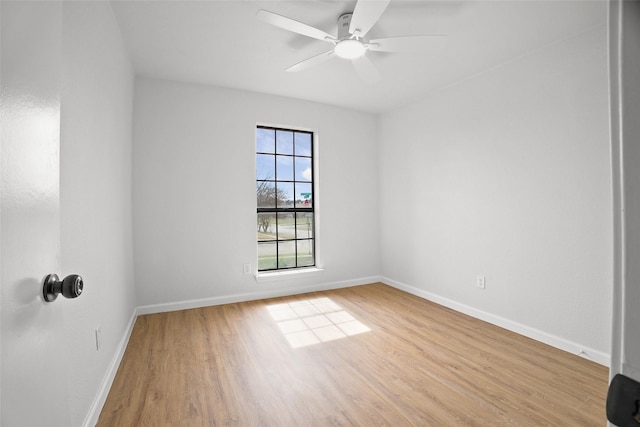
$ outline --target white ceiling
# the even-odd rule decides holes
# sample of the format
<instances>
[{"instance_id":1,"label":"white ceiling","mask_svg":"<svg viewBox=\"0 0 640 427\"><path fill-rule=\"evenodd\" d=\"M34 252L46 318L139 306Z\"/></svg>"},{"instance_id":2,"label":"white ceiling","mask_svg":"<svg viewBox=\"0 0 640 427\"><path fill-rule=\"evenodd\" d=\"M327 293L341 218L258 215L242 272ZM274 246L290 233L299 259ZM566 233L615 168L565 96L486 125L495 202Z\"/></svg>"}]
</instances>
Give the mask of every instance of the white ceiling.
<instances>
[{"instance_id":1,"label":"white ceiling","mask_svg":"<svg viewBox=\"0 0 640 427\"><path fill-rule=\"evenodd\" d=\"M347 60L334 58L311 69L295 73L283 71L297 62L330 49L331 44L285 31L255 19L257 11L263 9L287 16L333 34L337 32L336 20L342 14L353 10L356 1L326 0L267 1L228 0L189 1L112 1L117 19L137 73L141 75L248 90L305 99L373 113L380 113L421 98L433 91L554 42L606 23L606 1L459 1L393 0L367 38L425 34L448 34L446 46L439 51L423 53L367 53L382 74L382 81L370 84L361 81Z\"/></svg>"}]
</instances>

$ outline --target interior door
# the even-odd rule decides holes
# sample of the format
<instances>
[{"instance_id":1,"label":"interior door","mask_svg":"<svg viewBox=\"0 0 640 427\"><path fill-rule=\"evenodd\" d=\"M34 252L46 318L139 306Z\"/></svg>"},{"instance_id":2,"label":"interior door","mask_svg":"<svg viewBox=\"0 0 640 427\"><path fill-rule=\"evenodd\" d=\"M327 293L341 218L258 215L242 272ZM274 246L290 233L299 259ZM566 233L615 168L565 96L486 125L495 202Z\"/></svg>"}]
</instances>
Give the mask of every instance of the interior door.
<instances>
[{"instance_id":1,"label":"interior door","mask_svg":"<svg viewBox=\"0 0 640 427\"><path fill-rule=\"evenodd\" d=\"M49 273L59 273L60 253L59 164L62 15L62 2L41 2L1 1L0 5L1 33L1 74L2 118L0 161L1 165L0 245L1 371L1 426L68 426L68 386L65 375L68 364L61 334L65 304L44 302L41 289L43 277Z\"/></svg>"},{"instance_id":2,"label":"interior door","mask_svg":"<svg viewBox=\"0 0 640 427\"><path fill-rule=\"evenodd\" d=\"M640 327L640 261L640 180L640 80L640 2L636 0L613 0L609 4L610 56L612 149L612 174L614 198L614 298L611 362L611 376L613 380L610 387L607 404L607 416L614 425L640 425Z\"/></svg>"}]
</instances>

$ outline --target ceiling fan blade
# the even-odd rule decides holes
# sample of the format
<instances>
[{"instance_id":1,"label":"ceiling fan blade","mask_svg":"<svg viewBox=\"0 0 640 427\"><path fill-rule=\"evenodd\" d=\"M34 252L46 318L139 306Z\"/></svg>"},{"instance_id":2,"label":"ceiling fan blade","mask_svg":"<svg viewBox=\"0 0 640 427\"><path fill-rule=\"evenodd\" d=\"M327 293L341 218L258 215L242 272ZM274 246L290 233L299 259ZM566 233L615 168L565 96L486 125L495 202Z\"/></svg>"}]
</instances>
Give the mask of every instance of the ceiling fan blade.
<instances>
[{"instance_id":1,"label":"ceiling fan blade","mask_svg":"<svg viewBox=\"0 0 640 427\"><path fill-rule=\"evenodd\" d=\"M427 35L425 36L403 36L370 40L368 44L368 49L372 51L395 52L411 52L438 49L442 48L446 41L447 36L443 35Z\"/></svg>"},{"instance_id":2,"label":"ceiling fan blade","mask_svg":"<svg viewBox=\"0 0 640 427\"><path fill-rule=\"evenodd\" d=\"M257 14L258 19L269 24L303 35L320 40L329 41L335 41L336 39L329 34L321 30L287 17L279 15L275 13L264 10L259 10Z\"/></svg>"},{"instance_id":3,"label":"ceiling fan blade","mask_svg":"<svg viewBox=\"0 0 640 427\"><path fill-rule=\"evenodd\" d=\"M349 30L350 33L359 37L364 37L379 19L389 4L390 0L359 0L356 4L351 20Z\"/></svg>"},{"instance_id":4,"label":"ceiling fan blade","mask_svg":"<svg viewBox=\"0 0 640 427\"><path fill-rule=\"evenodd\" d=\"M382 79L377 68L373 62L369 58L365 56L360 57L352 60L352 63L360 77L367 83L373 83Z\"/></svg>"},{"instance_id":5,"label":"ceiling fan blade","mask_svg":"<svg viewBox=\"0 0 640 427\"><path fill-rule=\"evenodd\" d=\"M286 71L291 72L297 72L311 67L319 64L331 58L334 52L331 50L326 52L325 52L302 61L288 68Z\"/></svg>"}]
</instances>

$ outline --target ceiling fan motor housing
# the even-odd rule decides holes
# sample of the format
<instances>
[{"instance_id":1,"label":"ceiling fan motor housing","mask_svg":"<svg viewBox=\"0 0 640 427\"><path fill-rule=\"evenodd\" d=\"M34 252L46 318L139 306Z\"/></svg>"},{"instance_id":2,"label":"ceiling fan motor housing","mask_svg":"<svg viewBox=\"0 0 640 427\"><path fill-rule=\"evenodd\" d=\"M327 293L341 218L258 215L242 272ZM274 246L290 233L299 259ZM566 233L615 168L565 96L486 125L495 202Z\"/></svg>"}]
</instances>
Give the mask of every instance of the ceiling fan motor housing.
<instances>
[{"instance_id":1,"label":"ceiling fan motor housing","mask_svg":"<svg viewBox=\"0 0 640 427\"><path fill-rule=\"evenodd\" d=\"M338 35L337 39L340 40L351 38L351 34L349 32L350 22L351 24L352 13L345 13L338 18Z\"/></svg>"}]
</instances>

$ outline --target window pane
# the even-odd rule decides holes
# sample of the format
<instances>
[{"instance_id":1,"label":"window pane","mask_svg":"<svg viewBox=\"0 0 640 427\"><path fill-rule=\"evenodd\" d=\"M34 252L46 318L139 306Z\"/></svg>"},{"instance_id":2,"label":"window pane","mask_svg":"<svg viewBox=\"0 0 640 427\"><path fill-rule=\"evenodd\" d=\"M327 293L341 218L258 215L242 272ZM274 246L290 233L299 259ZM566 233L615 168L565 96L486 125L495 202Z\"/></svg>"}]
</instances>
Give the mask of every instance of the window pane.
<instances>
[{"instance_id":1,"label":"window pane","mask_svg":"<svg viewBox=\"0 0 640 427\"><path fill-rule=\"evenodd\" d=\"M293 207L294 193L294 183L278 182L277 185L277 207L282 208Z\"/></svg>"},{"instance_id":2,"label":"window pane","mask_svg":"<svg viewBox=\"0 0 640 427\"><path fill-rule=\"evenodd\" d=\"M275 179L275 155L256 154L256 179L261 180L271 180Z\"/></svg>"},{"instance_id":3,"label":"window pane","mask_svg":"<svg viewBox=\"0 0 640 427\"><path fill-rule=\"evenodd\" d=\"M278 180L293 181L293 157L289 156L276 156L276 179Z\"/></svg>"},{"instance_id":4,"label":"window pane","mask_svg":"<svg viewBox=\"0 0 640 427\"><path fill-rule=\"evenodd\" d=\"M312 183L296 183L295 189L296 193L296 198L297 204L296 202L297 207L312 207L312 201L313 197L312 190Z\"/></svg>"},{"instance_id":5,"label":"window pane","mask_svg":"<svg viewBox=\"0 0 640 427\"><path fill-rule=\"evenodd\" d=\"M296 174L295 181L311 181L312 177L311 158L299 157L295 157L295 170Z\"/></svg>"},{"instance_id":6,"label":"window pane","mask_svg":"<svg viewBox=\"0 0 640 427\"><path fill-rule=\"evenodd\" d=\"M299 156L311 156L311 134L307 133L295 133L295 154Z\"/></svg>"},{"instance_id":7,"label":"window pane","mask_svg":"<svg viewBox=\"0 0 640 427\"><path fill-rule=\"evenodd\" d=\"M284 131L278 130L276 133L276 152L279 154L293 154L293 132L289 131Z\"/></svg>"},{"instance_id":8,"label":"window pane","mask_svg":"<svg viewBox=\"0 0 640 427\"><path fill-rule=\"evenodd\" d=\"M276 242L268 242L266 243L258 243L258 269L261 270L273 269L277 268L276 259Z\"/></svg>"},{"instance_id":9,"label":"window pane","mask_svg":"<svg viewBox=\"0 0 640 427\"><path fill-rule=\"evenodd\" d=\"M315 239L313 203L313 134L309 132L284 129L256 127L256 177L257 219L258 271L262 271L311 266L315 265L315 253L314 245Z\"/></svg>"},{"instance_id":10,"label":"window pane","mask_svg":"<svg viewBox=\"0 0 640 427\"><path fill-rule=\"evenodd\" d=\"M314 237L313 226L313 213L297 213L296 215L297 219L296 224L296 239L309 239Z\"/></svg>"},{"instance_id":11,"label":"window pane","mask_svg":"<svg viewBox=\"0 0 640 427\"><path fill-rule=\"evenodd\" d=\"M296 257L295 255L296 247L295 241L279 241L278 244L278 268L296 267Z\"/></svg>"},{"instance_id":12,"label":"window pane","mask_svg":"<svg viewBox=\"0 0 640 427\"><path fill-rule=\"evenodd\" d=\"M315 264L314 259L313 244L313 240L296 240L297 246L297 266L311 266Z\"/></svg>"},{"instance_id":13,"label":"window pane","mask_svg":"<svg viewBox=\"0 0 640 427\"><path fill-rule=\"evenodd\" d=\"M257 240L276 240L276 219L274 213L259 213L257 219Z\"/></svg>"},{"instance_id":14,"label":"window pane","mask_svg":"<svg viewBox=\"0 0 640 427\"><path fill-rule=\"evenodd\" d=\"M257 208L275 208L276 204L276 190L274 182L264 181L256 181L256 186Z\"/></svg>"},{"instance_id":15,"label":"window pane","mask_svg":"<svg viewBox=\"0 0 640 427\"><path fill-rule=\"evenodd\" d=\"M275 153L275 130L269 129L257 128L256 145L256 152Z\"/></svg>"},{"instance_id":16,"label":"window pane","mask_svg":"<svg viewBox=\"0 0 640 427\"><path fill-rule=\"evenodd\" d=\"M295 219L293 213L278 213L277 216L278 220L277 224L278 234L278 240L295 239Z\"/></svg>"}]
</instances>

